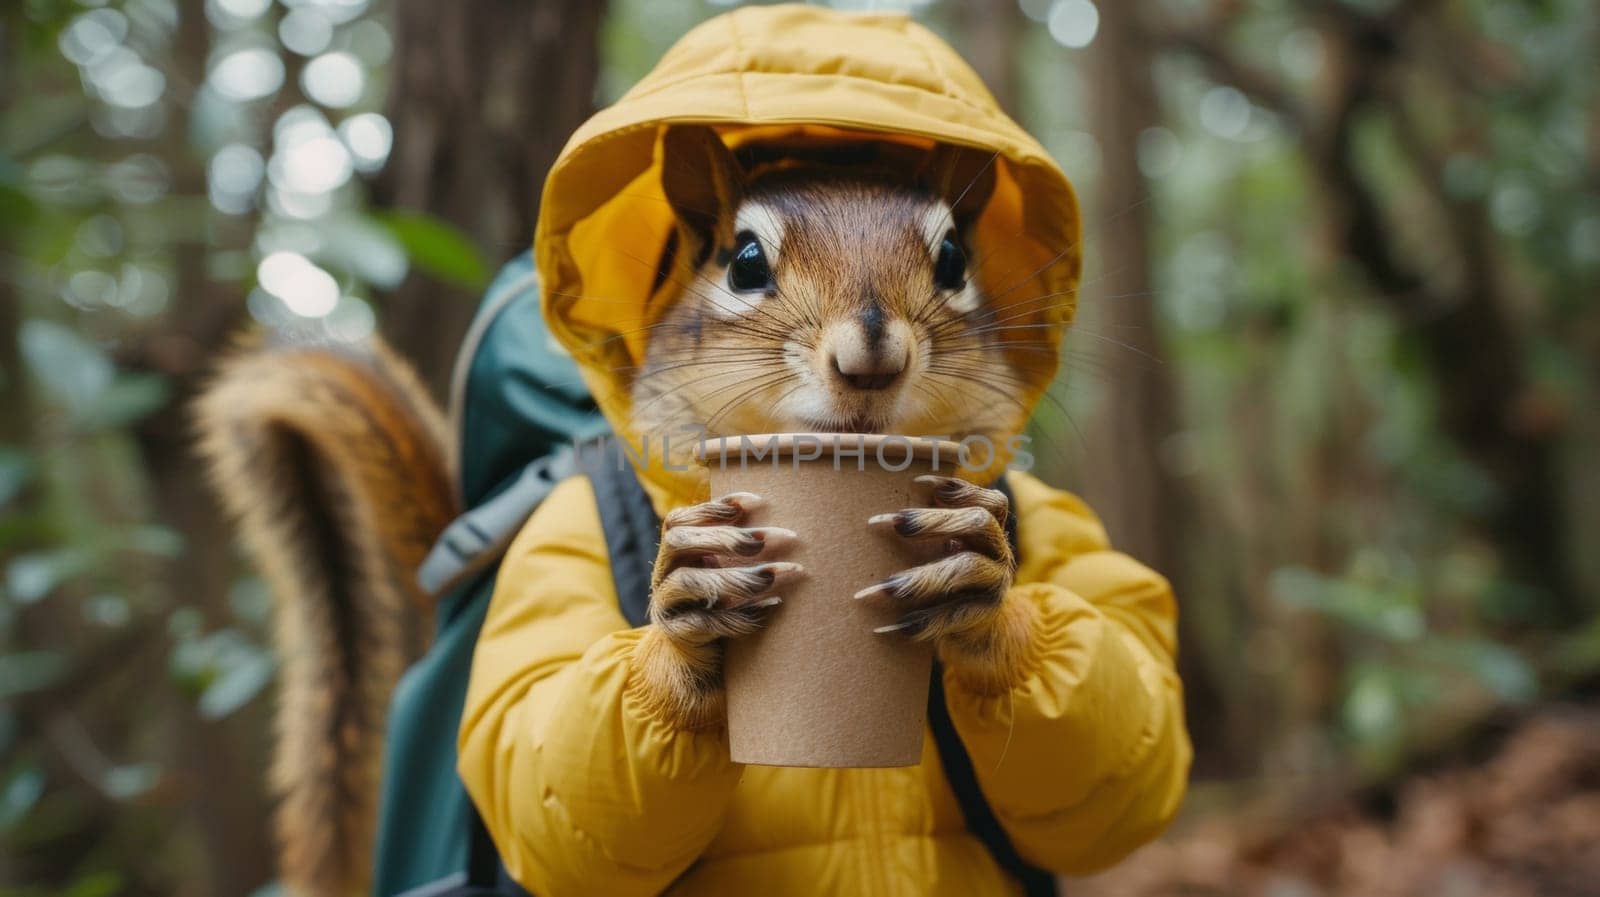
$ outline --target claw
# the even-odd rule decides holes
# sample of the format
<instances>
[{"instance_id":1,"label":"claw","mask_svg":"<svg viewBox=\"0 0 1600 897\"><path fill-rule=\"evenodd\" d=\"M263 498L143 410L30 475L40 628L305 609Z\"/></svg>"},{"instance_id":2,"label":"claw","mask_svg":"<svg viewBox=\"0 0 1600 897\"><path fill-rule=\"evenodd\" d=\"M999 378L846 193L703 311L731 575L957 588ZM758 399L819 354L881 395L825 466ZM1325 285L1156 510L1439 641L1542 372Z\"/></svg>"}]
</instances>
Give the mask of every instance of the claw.
<instances>
[{"instance_id":1,"label":"claw","mask_svg":"<svg viewBox=\"0 0 1600 897\"><path fill-rule=\"evenodd\" d=\"M910 509L904 511L884 513L875 515L867 520L868 527L879 528L891 528L896 533L902 536L914 535L916 524L916 514L920 509Z\"/></svg>"},{"instance_id":2,"label":"claw","mask_svg":"<svg viewBox=\"0 0 1600 897\"><path fill-rule=\"evenodd\" d=\"M749 536L764 545L769 543L777 547L783 547L798 541L799 537L795 531L783 527L768 526L764 527L753 527L746 531Z\"/></svg>"},{"instance_id":3,"label":"claw","mask_svg":"<svg viewBox=\"0 0 1600 897\"><path fill-rule=\"evenodd\" d=\"M804 569L800 564L793 562L780 561L765 564L760 567L762 571L775 578L782 575L803 573Z\"/></svg>"},{"instance_id":4,"label":"claw","mask_svg":"<svg viewBox=\"0 0 1600 897\"><path fill-rule=\"evenodd\" d=\"M862 600L882 594L886 595L892 592L892 588L888 582L873 585L862 589L853 595L854 600Z\"/></svg>"}]
</instances>

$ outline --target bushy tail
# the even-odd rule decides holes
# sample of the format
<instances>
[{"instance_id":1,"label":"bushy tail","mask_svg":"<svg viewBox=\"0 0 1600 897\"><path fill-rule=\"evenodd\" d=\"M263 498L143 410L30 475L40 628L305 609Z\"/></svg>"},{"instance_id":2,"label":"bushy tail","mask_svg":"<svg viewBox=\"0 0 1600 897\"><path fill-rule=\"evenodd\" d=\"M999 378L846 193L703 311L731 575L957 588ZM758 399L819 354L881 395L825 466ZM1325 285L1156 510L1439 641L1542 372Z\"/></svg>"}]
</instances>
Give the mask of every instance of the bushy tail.
<instances>
[{"instance_id":1,"label":"bushy tail","mask_svg":"<svg viewBox=\"0 0 1600 897\"><path fill-rule=\"evenodd\" d=\"M271 784L280 801L276 818L282 880L296 897L348 897L366 892L370 880L386 707L396 681L430 629L433 609L414 583L414 573L435 538L456 514L441 414L409 368L380 343L359 347L310 346L246 347L226 362L196 405L201 446L212 484L238 523L249 556L268 582L275 600L275 639L282 666Z\"/></svg>"}]
</instances>

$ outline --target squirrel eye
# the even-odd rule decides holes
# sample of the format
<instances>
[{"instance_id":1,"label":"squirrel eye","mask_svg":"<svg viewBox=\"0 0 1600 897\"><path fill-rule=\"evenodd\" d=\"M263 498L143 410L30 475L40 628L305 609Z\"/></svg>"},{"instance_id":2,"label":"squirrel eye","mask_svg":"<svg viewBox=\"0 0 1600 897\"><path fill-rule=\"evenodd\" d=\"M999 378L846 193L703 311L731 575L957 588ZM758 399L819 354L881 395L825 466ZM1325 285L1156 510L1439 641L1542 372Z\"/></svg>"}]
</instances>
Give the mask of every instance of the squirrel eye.
<instances>
[{"instance_id":1,"label":"squirrel eye","mask_svg":"<svg viewBox=\"0 0 1600 897\"><path fill-rule=\"evenodd\" d=\"M934 269L934 280L939 289L952 291L961 289L965 286L966 266L966 257L953 232L946 234L940 246Z\"/></svg>"},{"instance_id":2,"label":"squirrel eye","mask_svg":"<svg viewBox=\"0 0 1600 897\"><path fill-rule=\"evenodd\" d=\"M772 274L759 240L750 232L742 232L736 238L735 247L728 273L728 282L731 289L740 292L746 292L770 289L773 285Z\"/></svg>"}]
</instances>

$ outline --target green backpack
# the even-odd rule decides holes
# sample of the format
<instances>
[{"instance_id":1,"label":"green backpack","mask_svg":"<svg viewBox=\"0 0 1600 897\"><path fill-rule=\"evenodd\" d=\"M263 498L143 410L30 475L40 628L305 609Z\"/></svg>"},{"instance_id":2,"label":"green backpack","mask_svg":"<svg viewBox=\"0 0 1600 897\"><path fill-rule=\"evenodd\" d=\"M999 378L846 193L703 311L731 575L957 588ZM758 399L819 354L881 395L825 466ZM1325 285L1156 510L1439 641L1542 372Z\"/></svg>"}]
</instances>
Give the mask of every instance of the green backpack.
<instances>
[{"instance_id":1,"label":"green backpack","mask_svg":"<svg viewBox=\"0 0 1600 897\"><path fill-rule=\"evenodd\" d=\"M648 623L648 591L661 523L631 470L607 444L609 429L568 356L557 347L542 318L537 275L529 252L507 263L491 285L458 355L450 396L450 419L456 430L463 514L442 533L417 575L424 592L439 596L435 637L427 653L408 670L395 689L389 708L374 880L377 897L515 897L526 893L508 878L456 771L456 740L476 640L487 610L499 561L515 533L559 481L575 474L588 475L596 496L621 612L632 626ZM1053 877L1021 860L985 800L968 757L948 715L936 667L929 696L929 721L949 781L971 830L1032 897L1055 894Z\"/></svg>"},{"instance_id":2,"label":"green backpack","mask_svg":"<svg viewBox=\"0 0 1600 897\"><path fill-rule=\"evenodd\" d=\"M540 312L538 282L529 252L504 267L491 285L464 342L451 385L450 418L457 431L462 506L471 510L444 533L419 574L424 590L438 597L435 637L427 653L410 668L396 686L389 708L374 880L375 893L387 897L464 873L476 814L456 773L456 739L476 640L489 603L499 551L543 496L567 471L555 456L576 441L597 437L608 429L569 357L554 351ZM504 520L485 520L497 511Z\"/></svg>"}]
</instances>

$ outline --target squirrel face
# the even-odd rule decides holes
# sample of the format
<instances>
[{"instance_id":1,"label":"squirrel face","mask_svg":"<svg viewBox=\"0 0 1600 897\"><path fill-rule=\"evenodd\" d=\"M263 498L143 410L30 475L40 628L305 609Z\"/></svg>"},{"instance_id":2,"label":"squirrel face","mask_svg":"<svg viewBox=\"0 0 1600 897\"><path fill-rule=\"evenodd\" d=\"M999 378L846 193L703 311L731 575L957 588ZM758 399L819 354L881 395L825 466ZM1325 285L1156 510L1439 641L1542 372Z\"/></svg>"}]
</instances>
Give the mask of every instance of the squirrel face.
<instances>
[{"instance_id":1,"label":"squirrel face","mask_svg":"<svg viewBox=\"0 0 1600 897\"><path fill-rule=\"evenodd\" d=\"M780 166L748 178L713 133L697 129L667 134L663 181L681 223L662 262L657 287L681 292L653 327L645 362L635 376L633 402L636 428L694 427L714 436L764 432L880 432L913 435L996 435L1014 416L1001 397L1013 374L995 336L993 314L975 279L965 236L984 195L968 200L974 184L955 184L963 196L949 201L914 180L890 173L801 164Z\"/></svg>"}]
</instances>

